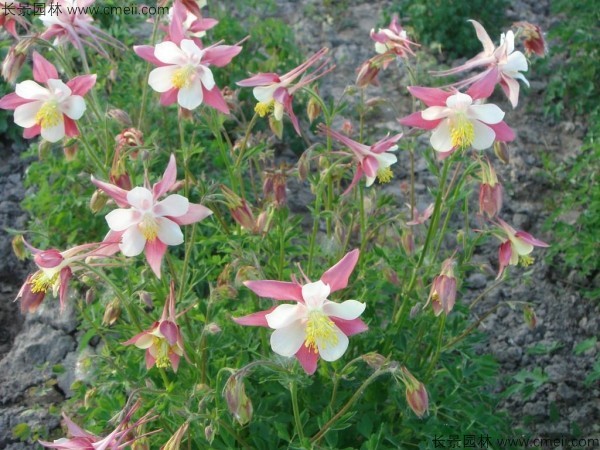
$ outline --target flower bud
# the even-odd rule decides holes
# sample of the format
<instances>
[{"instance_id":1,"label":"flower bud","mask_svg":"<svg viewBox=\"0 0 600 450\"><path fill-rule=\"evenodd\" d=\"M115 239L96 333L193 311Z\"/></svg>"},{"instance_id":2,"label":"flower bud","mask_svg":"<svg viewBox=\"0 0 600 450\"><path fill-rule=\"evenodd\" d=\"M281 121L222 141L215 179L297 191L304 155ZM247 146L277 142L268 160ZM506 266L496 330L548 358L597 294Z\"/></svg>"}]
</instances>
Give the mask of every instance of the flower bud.
<instances>
[{"instance_id":1,"label":"flower bud","mask_svg":"<svg viewBox=\"0 0 600 450\"><path fill-rule=\"evenodd\" d=\"M21 261L25 260L26 258L26 253L25 246L23 238L23 236L19 234L14 236L11 242L12 248L13 251L16 257Z\"/></svg>"},{"instance_id":2,"label":"flower bud","mask_svg":"<svg viewBox=\"0 0 600 450\"><path fill-rule=\"evenodd\" d=\"M106 306L102 321L102 325L107 326L111 326L117 321L121 314L121 308L120 301L116 297Z\"/></svg>"},{"instance_id":3,"label":"flower bud","mask_svg":"<svg viewBox=\"0 0 600 450\"><path fill-rule=\"evenodd\" d=\"M93 289L91 289L91 288L87 290L85 294L85 301L86 305L90 305L93 301L95 297L95 293Z\"/></svg>"},{"instance_id":4,"label":"flower bud","mask_svg":"<svg viewBox=\"0 0 600 450\"><path fill-rule=\"evenodd\" d=\"M387 362L387 359L383 355L373 352L360 356L372 369L377 370L384 366Z\"/></svg>"},{"instance_id":5,"label":"flower bud","mask_svg":"<svg viewBox=\"0 0 600 450\"><path fill-rule=\"evenodd\" d=\"M90 206L90 210L94 213L96 213L102 209L106 204L108 200L108 196L104 192L103 190L97 189L92 195L89 206Z\"/></svg>"},{"instance_id":6,"label":"flower bud","mask_svg":"<svg viewBox=\"0 0 600 450\"><path fill-rule=\"evenodd\" d=\"M110 118L116 121L121 125L128 128L133 126L133 123L128 113L121 109L115 108L108 110L107 114L109 118Z\"/></svg>"},{"instance_id":7,"label":"flower bud","mask_svg":"<svg viewBox=\"0 0 600 450\"><path fill-rule=\"evenodd\" d=\"M234 280L234 285L237 287L241 287L245 281L261 279L261 275L259 271L256 267L252 266L243 266L239 268Z\"/></svg>"},{"instance_id":8,"label":"flower bud","mask_svg":"<svg viewBox=\"0 0 600 450\"><path fill-rule=\"evenodd\" d=\"M456 280L453 273L454 260L450 258L442 262L442 267L441 274L434 279L429 296L428 303L431 302L434 313L437 317L443 310L448 315L453 308L456 298L457 287Z\"/></svg>"},{"instance_id":9,"label":"flower bud","mask_svg":"<svg viewBox=\"0 0 600 450\"><path fill-rule=\"evenodd\" d=\"M231 412L234 417L242 426L250 422L252 417L253 409L251 401L245 392L245 388L242 377L238 377L238 374L234 374L229 377L224 388L223 393L230 412Z\"/></svg>"},{"instance_id":10,"label":"flower bud","mask_svg":"<svg viewBox=\"0 0 600 450\"><path fill-rule=\"evenodd\" d=\"M421 418L428 412L428 394L423 383L419 381L409 372L407 368L403 366L401 369L402 375L402 380L406 387L406 392L405 392L407 403L416 415Z\"/></svg>"},{"instance_id":11,"label":"flower bud","mask_svg":"<svg viewBox=\"0 0 600 450\"><path fill-rule=\"evenodd\" d=\"M211 423L207 426L206 426L204 430L205 438L211 445L213 441L215 434L214 428L212 423Z\"/></svg>"},{"instance_id":12,"label":"flower bud","mask_svg":"<svg viewBox=\"0 0 600 450\"><path fill-rule=\"evenodd\" d=\"M279 120L277 120L273 115L269 115L269 126L272 132L280 139L282 139L283 133L283 121Z\"/></svg>"},{"instance_id":13,"label":"flower bud","mask_svg":"<svg viewBox=\"0 0 600 450\"><path fill-rule=\"evenodd\" d=\"M311 97L307 105L307 115L310 123L313 124L312 123L321 113L321 107L319 102L313 97ZM317 92L318 94L318 90L316 90Z\"/></svg>"},{"instance_id":14,"label":"flower bud","mask_svg":"<svg viewBox=\"0 0 600 450\"><path fill-rule=\"evenodd\" d=\"M482 182L480 186L479 197L480 214L486 214L489 218L493 218L500 212L502 205L502 198L503 190L502 186L499 182L495 171L489 160L486 164L482 163L481 178Z\"/></svg>"},{"instance_id":15,"label":"flower bud","mask_svg":"<svg viewBox=\"0 0 600 450\"><path fill-rule=\"evenodd\" d=\"M63 146L63 153L67 162L73 161L75 158L76 154L78 150L78 146L76 142L74 143Z\"/></svg>"},{"instance_id":16,"label":"flower bud","mask_svg":"<svg viewBox=\"0 0 600 450\"><path fill-rule=\"evenodd\" d=\"M512 24L515 26L521 28L521 35L527 56L530 56L535 53L538 56L543 57L547 54L547 49L543 34L539 26L523 21Z\"/></svg>"},{"instance_id":17,"label":"flower bud","mask_svg":"<svg viewBox=\"0 0 600 450\"><path fill-rule=\"evenodd\" d=\"M381 68L376 65L373 58L362 63L360 67L357 70L357 76L355 84L360 88L364 88L370 85L378 86L379 84L377 77Z\"/></svg>"},{"instance_id":18,"label":"flower bud","mask_svg":"<svg viewBox=\"0 0 600 450\"><path fill-rule=\"evenodd\" d=\"M233 219L243 228L251 232L255 229L256 222L252 210L247 202L230 189L223 185L222 184L221 189L225 198L225 202L230 212Z\"/></svg>"},{"instance_id":19,"label":"flower bud","mask_svg":"<svg viewBox=\"0 0 600 450\"><path fill-rule=\"evenodd\" d=\"M178 118L180 121L187 120L191 121L193 118L193 112L190 110L179 106L178 111Z\"/></svg>"},{"instance_id":20,"label":"flower bud","mask_svg":"<svg viewBox=\"0 0 600 450\"><path fill-rule=\"evenodd\" d=\"M530 329L531 330L533 330L537 325L537 316L534 309L529 306L526 306L523 311L524 320Z\"/></svg>"},{"instance_id":21,"label":"flower bud","mask_svg":"<svg viewBox=\"0 0 600 450\"><path fill-rule=\"evenodd\" d=\"M186 421L171 437L161 448L161 450L177 450L180 448L182 439L187 431L190 423Z\"/></svg>"},{"instance_id":22,"label":"flower bud","mask_svg":"<svg viewBox=\"0 0 600 450\"><path fill-rule=\"evenodd\" d=\"M7 83L11 84L15 82L24 64L27 57L27 52L18 52L15 44L9 50L2 64L1 73L3 77Z\"/></svg>"},{"instance_id":23,"label":"flower bud","mask_svg":"<svg viewBox=\"0 0 600 450\"><path fill-rule=\"evenodd\" d=\"M209 334L214 335L219 333L222 331L218 324L214 323L216 322L212 322L205 326L205 331Z\"/></svg>"},{"instance_id":24,"label":"flower bud","mask_svg":"<svg viewBox=\"0 0 600 450\"><path fill-rule=\"evenodd\" d=\"M407 255L410 255L414 253L415 249L414 236L412 230L408 229L404 230L402 234L401 239L402 246Z\"/></svg>"},{"instance_id":25,"label":"flower bud","mask_svg":"<svg viewBox=\"0 0 600 450\"><path fill-rule=\"evenodd\" d=\"M341 128L341 132L346 135L351 137L354 133L354 128L352 122L349 120L345 120L342 125Z\"/></svg>"},{"instance_id":26,"label":"flower bud","mask_svg":"<svg viewBox=\"0 0 600 450\"><path fill-rule=\"evenodd\" d=\"M504 164L508 164L510 161L510 157L508 144L505 142L499 141L495 141L493 145L493 148L496 155Z\"/></svg>"}]
</instances>

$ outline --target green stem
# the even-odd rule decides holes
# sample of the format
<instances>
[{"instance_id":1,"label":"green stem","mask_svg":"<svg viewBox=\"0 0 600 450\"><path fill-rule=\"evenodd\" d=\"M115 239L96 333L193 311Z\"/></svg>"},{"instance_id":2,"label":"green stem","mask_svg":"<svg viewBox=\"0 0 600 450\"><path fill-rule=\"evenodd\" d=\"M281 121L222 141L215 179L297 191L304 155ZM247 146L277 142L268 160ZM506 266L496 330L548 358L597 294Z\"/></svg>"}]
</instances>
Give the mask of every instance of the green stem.
<instances>
[{"instance_id":1,"label":"green stem","mask_svg":"<svg viewBox=\"0 0 600 450\"><path fill-rule=\"evenodd\" d=\"M296 381L292 381L289 387L291 395L292 404L295 423L296 430L299 437L302 443L304 440L304 433L301 420L298 403L297 392L297 385Z\"/></svg>"},{"instance_id":2,"label":"green stem","mask_svg":"<svg viewBox=\"0 0 600 450\"><path fill-rule=\"evenodd\" d=\"M433 356L426 372L425 379L428 380L436 364L439 359L442 347L443 334L445 327L446 318L446 314L441 314L440 322L438 331L438 335L436 341L436 347L435 352Z\"/></svg>"},{"instance_id":3,"label":"green stem","mask_svg":"<svg viewBox=\"0 0 600 450\"><path fill-rule=\"evenodd\" d=\"M147 61L145 75L142 82L143 86L142 91L142 97L140 107L140 114L139 114L137 127L140 131L143 120L148 93L148 86L149 86L147 82L151 68L151 64ZM157 33L160 20L155 20L154 23L151 41L153 45L156 40Z\"/></svg>"}]
</instances>

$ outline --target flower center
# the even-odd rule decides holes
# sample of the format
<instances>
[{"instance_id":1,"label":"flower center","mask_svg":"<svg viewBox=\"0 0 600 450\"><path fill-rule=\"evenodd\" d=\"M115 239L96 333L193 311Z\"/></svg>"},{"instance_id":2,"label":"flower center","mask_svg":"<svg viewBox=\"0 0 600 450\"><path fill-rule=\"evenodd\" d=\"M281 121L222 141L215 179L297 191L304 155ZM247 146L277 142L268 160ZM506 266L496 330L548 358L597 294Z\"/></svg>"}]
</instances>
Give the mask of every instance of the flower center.
<instances>
[{"instance_id":1,"label":"flower center","mask_svg":"<svg viewBox=\"0 0 600 450\"><path fill-rule=\"evenodd\" d=\"M519 262L522 267L527 267L533 264L535 260L533 257L526 255L521 255L519 258Z\"/></svg>"},{"instance_id":2,"label":"flower center","mask_svg":"<svg viewBox=\"0 0 600 450\"><path fill-rule=\"evenodd\" d=\"M153 215L149 213L145 213L143 219L138 225L140 231L145 238L149 241L153 241L158 236L159 225L156 219Z\"/></svg>"},{"instance_id":3,"label":"flower center","mask_svg":"<svg viewBox=\"0 0 600 450\"><path fill-rule=\"evenodd\" d=\"M310 312L308 316L308 320L306 326L306 336L305 346L314 353L318 353L317 343L324 349L330 346L334 346L338 344L338 338L335 332L335 324L329 318L329 317L320 311L315 310Z\"/></svg>"},{"instance_id":4,"label":"flower center","mask_svg":"<svg viewBox=\"0 0 600 450\"><path fill-rule=\"evenodd\" d=\"M194 67L190 65L186 65L176 70L172 77L172 83L174 87L179 89L189 87L193 80L193 76L195 72Z\"/></svg>"},{"instance_id":5,"label":"flower center","mask_svg":"<svg viewBox=\"0 0 600 450\"><path fill-rule=\"evenodd\" d=\"M156 367L164 369L170 367L171 363L169 356L170 346L166 339L159 337L153 337L153 345L156 350Z\"/></svg>"},{"instance_id":6,"label":"flower center","mask_svg":"<svg viewBox=\"0 0 600 450\"><path fill-rule=\"evenodd\" d=\"M468 120L465 116L461 114L455 117L455 120L451 124L451 140L453 147L462 147L460 148L468 147L473 142L474 138L474 128L472 122Z\"/></svg>"},{"instance_id":7,"label":"flower center","mask_svg":"<svg viewBox=\"0 0 600 450\"><path fill-rule=\"evenodd\" d=\"M264 117L268 114L274 110L274 100L272 100L268 102L261 102L257 103L255 107L255 111L260 117Z\"/></svg>"},{"instance_id":8,"label":"flower center","mask_svg":"<svg viewBox=\"0 0 600 450\"><path fill-rule=\"evenodd\" d=\"M377 177L380 183L387 183L391 181L393 177L393 173L391 169L388 167L384 168L382 168L377 171Z\"/></svg>"},{"instance_id":9,"label":"flower center","mask_svg":"<svg viewBox=\"0 0 600 450\"><path fill-rule=\"evenodd\" d=\"M57 125L61 122L62 118L62 114L58 107L58 102L55 100L49 100L43 104L37 113L35 117L36 123L43 128L49 128L53 127Z\"/></svg>"},{"instance_id":10,"label":"flower center","mask_svg":"<svg viewBox=\"0 0 600 450\"><path fill-rule=\"evenodd\" d=\"M44 271L37 271L33 276L30 281L32 293L45 293L57 282L59 275L58 270L51 275L46 274Z\"/></svg>"}]
</instances>

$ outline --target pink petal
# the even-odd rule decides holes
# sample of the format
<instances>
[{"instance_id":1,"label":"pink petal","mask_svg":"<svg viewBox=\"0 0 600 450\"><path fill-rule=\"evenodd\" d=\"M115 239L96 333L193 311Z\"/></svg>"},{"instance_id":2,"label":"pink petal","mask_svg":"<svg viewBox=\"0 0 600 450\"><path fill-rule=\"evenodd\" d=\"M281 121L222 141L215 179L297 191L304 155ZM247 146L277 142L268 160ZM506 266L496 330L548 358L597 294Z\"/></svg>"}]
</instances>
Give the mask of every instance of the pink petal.
<instances>
[{"instance_id":1,"label":"pink petal","mask_svg":"<svg viewBox=\"0 0 600 450\"><path fill-rule=\"evenodd\" d=\"M167 245L162 242L158 239L154 239L154 240L146 242L145 251L146 259L151 268L155 274L160 280L161 277L161 265L162 259L167 249Z\"/></svg>"},{"instance_id":2,"label":"pink petal","mask_svg":"<svg viewBox=\"0 0 600 450\"><path fill-rule=\"evenodd\" d=\"M413 86L408 87L409 92L415 97L419 99L427 106L446 106L446 100L454 93L448 92L438 88L434 88Z\"/></svg>"},{"instance_id":3,"label":"pink petal","mask_svg":"<svg viewBox=\"0 0 600 450\"><path fill-rule=\"evenodd\" d=\"M274 73L259 73L249 78L236 82L237 85L243 87L262 86L280 82L280 79L278 75Z\"/></svg>"},{"instance_id":4,"label":"pink petal","mask_svg":"<svg viewBox=\"0 0 600 450\"><path fill-rule=\"evenodd\" d=\"M342 196L344 196L348 194L360 180L363 176L364 172L360 166L357 166L357 168L350 184L342 194Z\"/></svg>"},{"instance_id":5,"label":"pink petal","mask_svg":"<svg viewBox=\"0 0 600 450\"><path fill-rule=\"evenodd\" d=\"M179 89L175 88L174 88L160 94L160 104L164 106L168 106L176 102Z\"/></svg>"},{"instance_id":6,"label":"pink petal","mask_svg":"<svg viewBox=\"0 0 600 450\"><path fill-rule=\"evenodd\" d=\"M414 127L429 130L436 128L442 119L435 120L429 121L422 118L421 112L416 112L405 117L397 120L402 125Z\"/></svg>"},{"instance_id":7,"label":"pink petal","mask_svg":"<svg viewBox=\"0 0 600 450\"><path fill-rule=\"evenodd\" d=\"M503 121L496 124L488 124L487 126L493 130L495 134L495 140L503 142L509 142L513 141L516 137L514 131Z\"/></svg>"},{"instance_id":8,"label":"pink petal","mask_svg":"<svg viewBox=\"0 0 600 450\"><path fill-rule=\"evenodd\" d=\"M376 177L379 166L378 162L376 158L372 156L368 156L362 160L361 166L365 173L367 177L371 177L372 178Z\"/></svg>"},{"instance_id":9,"label":"pink petal","mask_svg":"<svg viewBox=\"0 0 600 450\"><path fill-rule=\"evenodd\" d=\"M24 104L34 101L35 100L25 99L19 96L15 93L11 93L6 95L0 99L0 109L12 110Z\"/></svg>"},{"instance_id":10,"label":"pink petal","mask_svg":"<svg viewBox=\"0 0 600 450\"><path fill-rule=\"evenodd\" d=\"M260 297L269 298L276 300L292 300L303 303L302 291L302 287L299 283L265 280L256 281L254 280L244 281L244 285L254 292Z\"/></svg>"},{"instance_id":11,"label":"pink petal","mask_svg":"<svg viewBox=\"0 0 600 450\"><path fill-rule=\"evenodd\" d=\"M62 413L63 418L67 426L67 428L70 434L74 437L95 437L95 436L87 432L81 428L76 424L64 413Z\"/></svg>"},{"instance_id":12,"label":"pink petal","mask_svg":"<svg viewBox=\"0 0 600 450\"><path fill-rule=\"evenodd\" d=\"M510 241L506 241L500 245L499 250L499 272L497 278L501 276L503 272L505 267L509 265L512 255L512 247Z\"/></svg>"},{"instance_id":13,"label":"pink petal","mask_svg":"<svg viewBox=\"0 0 600 450\"><path fill-rule=\"evenodd\" d=\"M514 109L518 105L518 101L520 89L520 86L517 80L503 75L500 84L505 94L508 98L511 104Z\"/></svg>"},{"instance_id":14,"label":"pink petal","mask_svg":"<svg viewBox=\"0 0 600 450\"><path fill-rule=\"evenodd\" d=\"M34 293L31 291L30 278L28 278L18 293L17 298L21 298L20 302L21 312L31 312L29 313L35 312L44 299L45 297L45 292L40 292Z\"/></svg>"},{"instance_id":15,"label":"pink petal","mask_svg":"<svg viewBox=\"0 0 600 450\"><path fill-rule=\"evenodd\" d=\"M179 333L178 326L171 321L167 320L162 320L159 325L159 330L165 337L169 345L173 345L178 341Z\"/></svg>"},{"instance_id":16,"label":"pink petal","mask_svg":"<svg viewBox=\"0 0 600 450\"><path fill-rule=\"evenodd\" d=\"M301 365L307 374L310 375L314 374L317 368L317 364L319 357L318 353L315 352L304 345L303 344L295 355Z\"/></svg>"},{"instance_id":17,"label":"pink petal","mask_svg":"<svg viewBox=\"0 0 600 450\"><path fill-rule=\"evenodd\" d=\"M176 166L176 162L174 154L171 154L168 164L162 177L160 181L153 185L153 193L154 199L157 199L167 192L176 182L177 171Z\"/></svg>"},{"instance_id":18,"label":"pink petal","mask_svg":"<svg viewBox=\"0 0 600 450\"><path fill-rule=\"evenodd\" d=\"M267 321L265 316L273 311L277 307L273 307L268 310L255 313L238 318L232 318L234 322L238 323L239 325L250 326L260 326L264 327L269 328Z\"/></svg>"},{"instance_id":19,"label":"pink petal","mask_svg":"<svg viewBox=\"0 0 600 450\"><path fill-rule=\"evenodd\" d=\"M143 59L159 67L168 65L157 59L154 55L155 50L153 46L142 45L140 46L134 46L133 48L135 53Z\"/></svg>"},{"instance_id":20,"label":"pink petal","mask_svg":"<svg viewBox=\"0 0 600 450\"><path fill-rule=\"evenodd\" d=\"M491 96L493 92L497 82L499 73L497 67L492 67L494 68L489 69L487 74L482 77L477 81L467 90L466 94L470 95L474 99L482 99L487 98Z\"/></svg>"},{"instance_id":21,"label":"pink petal","mask_svg":"<svg viewBox=\"0 0 600 450\"><path fill-rule=\"evenodd\" d=\"M343 333L347 336L351 336L368 330L368 326L359 318L351 320L346 320L335 317L329 317Z\"/></svg>"},{"instance_id":22,"label":"pink petal","mask_svg":"<svg viewBox=\"0 0 600 450\"><path fill-rule=\"evenodd\" d=\"M65 135L69 137L75 137L79 135L79 130L77 125L75 121L67 116L63 115L65 131Z\"/></svg>"},{"instance_id":23,"label":"pink petal","mask_svg":"<svg viewBox=\"0 0 600 450\"><path fill-rule=\"evenodd\" d=\"M180 356L176 353L172 352L170 352L168 356L172 366L174 372L177 372L180 360Z\"/></svg>"},{"instance_id":24,"label":"pink petal","mask_svg":"<svg viewBox=\"0 0 600 450\"><path fill-rule=\"evenodd\" d=\"M117 186L107 183L101 181L96 179L92 175L91 180L94 185L103 191L108 195L113 198L119 207L125 208L130 206L127 197L128 191L125 190Z\"/></svg>"},{"instance_id":25,"label":"pink petal","mask_svg":"<svg viewBox=\"0 0 600 450\"><path fill-rule=\"evenodd\" d=\"M336 264L325 272L321 278L324 283L329 285L331 292L334 292L347 286L349 277L354 269L359 257L359 250L355 249L348 253Z\"/></svg>"},{"instance_id":26,"label":"pink petal","mask_svg":"<svg viewBox=\"0 0 600 450\"><path fill-rule=\"evenodd\" d=\"M64 258L58 250L54 249L50 249L43 251L30 247L37 251L34 257L34 261L37 266L41 268L53 268L57 266L63 262Z\"/></svg>"},{"instance_id":27,"label":"pink petal","mask_svg":"<svg viewBox=\"0 0 600 450\"><path fill-rule=\"evenodd\" d=\"M43 57L37 52L34 52L32 57L33 61L33 74L34 80L40 83L46 83L50 79L59 79L59 77L56 68L47 60Z\"/></svg>"},{"instance_id":28,"label":"pink petal","mask_svg":"<svg viewBox=\"0 0 600 450\"><path fill-rule=\"evenodd\" d=\"M180 225L186 225L198 222L209 216L213 214L211 210L203 206L204 205L190 203L189 208L186 214L177 217L167 216L170 220Z\"/></svg>"},{"instance_id":29,"label":"pink petal","mask_svg":"<svg viewBox=\"0 0 600 450\"><path fill-rule=\"evenodd\" d=\"M71 90L74 95L84 96L94 86L96 82L97 77L94 73L93 75L86 75L78 76L68 81L66 84Z\"/></svg>"},{"instance_id":30,"label":"pink petal","mask_svg":"<svg viewBox=\"0 0 600 450\"><path fill-rule=\"evenodd\" d=\"M202 85L203 97L203 102L206 104L211 106L221 112L225 114L229 114L229 109L226 102L223 97L218 87L216 86L209 91Z\"/></svg>"},{"instance_id":31,"label":"pink petal","mask_svg":"<svg viewBox=\"0 0 600 450\"><path fill-rule=\"evenodd\" d=\"M151 355L150 350L151 349L147 349L145 354L145 358L146 366L147 370L151 369L154 365L156 361L156 359Z\"/></svg>"},{"instance_id":32,"label":"pink petal","mask_svg":"<svg viewBox=\"0 0 600 450\"><path fill-rule=\"evenodd\" d=\"M481 24L474 20L469 20L475 28L476 34L483 46L484 52L487 54L491 54L495 51L495 47L491 39L486 31Z\"/></svg>"},{"instance_id":33,"label":"pink petal","mask_svg":"<svg viewBox=\"0 0 600 450\"><path fill-rule=\"evenodd\" d=\"M69 281L72 276L72 270L68 267L66 267L60 271L60 283L59 294L60 308L62 312L66 305L66 298L68 289L68 285Z\"/></svg>"},{"instance_id":34,"label":"pink petal","mask_svg":"<svg viewBox=\"0 0 600 450\"><path fill-rule=\"evenodd\" d=\"M180 1L174 1L172 9L172 17L171 21L169 25L169 37L176 45L180 45L181 40L185 37L184 28L183 24L187 16L185 8Z\"/></svg>"},{"instance_id":35,"label":"pink petal","mask_svg":"<svg viewBox=\"0 0 600 450\"><path fill-rule=\"evenodd\" d=\"M39 125L35 125L35 126L24 129L23 136L25 139L29 139L34 137L40 134L41 132L41 126Z\"/></svg>"},{"instance_id":36,"label":"pink petal","mask_svg":"<svg viewBox=\"0 0 600 450\"><path fill-rule=\"evenodd\" d=\"M234 57L241 52L242 48L241 46L233 45L217 45L217 46L206 48L204 54L202 61L207 63L212 64L218 67L222 67L229 63L232 59Z\"/></svg>"},{"instance_id":37,"label":"pink petal","mask_svg":"<svg viewBox=\"0 0 600 450\"><path fill-rule=\"evenodd\" d=\"M523 240L529 244L539 247L549 247L550 245L541 240L537 239L530 234L526 232L522 231L518 231L515 235L517 237Z\"/></svg>"}]
</instances>

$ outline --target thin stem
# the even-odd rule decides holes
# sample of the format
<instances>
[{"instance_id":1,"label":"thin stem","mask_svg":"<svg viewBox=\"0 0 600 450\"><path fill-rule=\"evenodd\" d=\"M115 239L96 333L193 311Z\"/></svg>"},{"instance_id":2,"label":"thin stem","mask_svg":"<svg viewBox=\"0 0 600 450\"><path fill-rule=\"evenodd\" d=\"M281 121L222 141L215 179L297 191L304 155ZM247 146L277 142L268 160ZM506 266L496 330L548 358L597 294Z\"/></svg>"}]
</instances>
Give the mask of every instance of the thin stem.
<instances>
[{"instance_id":1,"label":"thin stem","mask_svg":"<svg viewBox=\"0 0 600 450\"><path fill-rule=\"evenodd\" d=\"M248 126L237 158L235 162L234 166L237 170L239 168L246 149L250 134L256 122L258 117L258 113L255 113L252 118Z\"/></svg>"},{"instance_id":2,"label":"thin stem","mask_svg":"<svg viewBox=\"0 0 600 450\"><path fill-rule=\"evenodd\" d=\"M426 372L425 379L429 379L431 373L436 364L439 359L442 347L443 331L444 333L446 318L446 314L442 314L441 317L438 331L438 335L436 341L436 349L428 368Z\"/></svg>"},{"instance_id":3,"label":"thin stem","mask_svg":"<svg viewBox=\"0 0 600 450\"><path fill-rule=\"evenodd\" d=\"M301 420L298 404L297 391L297 385L296 381L291 381L289 387L291 395L292 404L295 423L296 430L301 442L304 441L304 433Z\"/></svg>"},{"instance_id":4,"label":"thin stem","mask_svg":"<svg viewBox=\"0 0 600 450\"><path fill-rule=\"evenodd\" d=\"M148 86L149 86L147 82L151 68L151 65L148 61L146 64L146 71L143 80L142 97L140 107L140 115L139 113L137 128L141 130L141 127L143 120L148 93ZM155 20L154 23L151 41L153 45L155 43L158 29L159 20Z\"/></svg>"}]
</instances>

